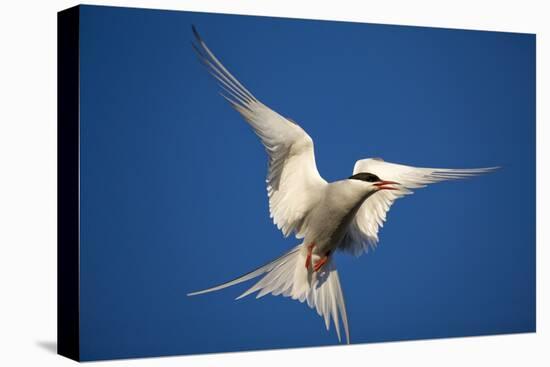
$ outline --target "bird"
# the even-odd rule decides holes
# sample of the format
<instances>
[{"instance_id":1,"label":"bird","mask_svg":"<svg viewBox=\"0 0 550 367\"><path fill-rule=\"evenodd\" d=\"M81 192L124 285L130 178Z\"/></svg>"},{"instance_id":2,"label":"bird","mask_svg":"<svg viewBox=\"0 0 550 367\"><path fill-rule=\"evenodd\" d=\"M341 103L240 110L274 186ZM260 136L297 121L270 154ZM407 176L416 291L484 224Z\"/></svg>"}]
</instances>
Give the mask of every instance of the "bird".
<instances>
[{"instance_id":1,"label":"bird","mask_svg":"<svg viewBox=\"0 0 550 367\"><path fill-rule=\"evenodd\" d=\"M346 306L334 258L336 251L358 256L377 246L379 239L378 234L386 219L387 213L396 200L410 194L415 190L440 181L462 179L494 171L499 167L464 169L425 168L387 162L380 158L359 159L355 164L352 175L345 179L329 182L322 178L316 166L313 140L301 126L293 120L279 114L260 101L229 72L209 48L193 24L194 40L192 46L198 58L221 87L220 93L250 126L259 138L268 155L268 171L266 181L270 215L274 223L286 238L293 233L300 243L276 259L228 282L202 290L191 292L187 296L194 296L220 290L262 276L254 285L235 299L240 299L257 291L257 299L268 294L285 296L306 303L324 319L326 329L330 330L331 320L341 343L340 321L343 326L347 344L351 344Z\"/></svg>"}]
</instances>

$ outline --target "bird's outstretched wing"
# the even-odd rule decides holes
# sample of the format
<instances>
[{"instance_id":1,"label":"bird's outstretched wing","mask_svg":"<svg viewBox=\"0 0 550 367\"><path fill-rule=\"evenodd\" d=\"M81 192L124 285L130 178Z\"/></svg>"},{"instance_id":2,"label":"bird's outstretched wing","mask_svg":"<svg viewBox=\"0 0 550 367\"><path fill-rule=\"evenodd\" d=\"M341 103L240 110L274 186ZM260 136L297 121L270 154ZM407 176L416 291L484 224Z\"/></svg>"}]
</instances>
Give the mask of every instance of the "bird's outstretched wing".
<instances>
[{"instance_id":1,"label":"bird's outstretched wing","mask_svg":"<svg viewBox=\"0 0 550 367\"><path fill-rule=\"evenodd\" d=\"M287 236L294 231L299 238L304 237L300 232L304 216L309 210L315 196L320 194L322 186L328 184L319 174L315 162L313 142L310 136L298 125L274 111L255 98L221 63L209 49L194 27L193 31L197 42L193 46L202 62L216 79L224 90L221 94L244 118L248 122L263 144L268 154L269 162L267 181L267 189L269 200L270 214L278 228Z\"/></svg>"},{"instance_id":2,"label":"bird's outstretched wing","mask_svg":"<svg viewBox=\"0 0 550 367\"><path fill-rule=\"evenodd\" d=\"M447 180L462 179L494 171L497 167L486 168L462 169L421 168L386 162L379 158L357 160L353 173L370 172L385 180L395 181L401 184L399 190L385 190L377 192L362 204L350 226L344 240L340 246L341 250L351 252L357 256L368 250L369 246L374 247L378 242L378 231L385 221L387 213L395 200L412 193L412 189L422 188L429 184Z\"/></svg>"}]
</instances>

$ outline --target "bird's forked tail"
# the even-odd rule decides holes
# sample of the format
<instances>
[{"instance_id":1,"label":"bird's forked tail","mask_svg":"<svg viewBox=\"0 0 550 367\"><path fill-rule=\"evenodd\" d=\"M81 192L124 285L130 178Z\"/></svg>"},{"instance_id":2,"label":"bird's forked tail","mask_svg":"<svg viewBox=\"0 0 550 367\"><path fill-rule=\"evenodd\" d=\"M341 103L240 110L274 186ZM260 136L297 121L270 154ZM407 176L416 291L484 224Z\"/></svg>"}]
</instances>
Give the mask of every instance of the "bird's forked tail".
<instances>
[{"instance_id":1,"label":"bird's forked tail","mask_svg":"<svg viewBox=\"0 0 550 367\"><path fill-rule=\"evenodd\" d=\"M189 293L188 296L192 296L220 290L252 279L264 275L255 285L235 299L239 299L258 291L256 298L269 294L286 296L301 302L307 301L308 306L316 309L318 314L324 318L327 330L329 330L331 317L335 326L339 341L341 341L339 322L340 317L344 328L348 345L349 341L349 329L344 299L335 265L331 257L317 273L310 267L305 266L307 254L306 246L301 244L271 262L233 280L208 289ZM312 260L318 261L315 254Z\"/></svg>"}]
</instances>

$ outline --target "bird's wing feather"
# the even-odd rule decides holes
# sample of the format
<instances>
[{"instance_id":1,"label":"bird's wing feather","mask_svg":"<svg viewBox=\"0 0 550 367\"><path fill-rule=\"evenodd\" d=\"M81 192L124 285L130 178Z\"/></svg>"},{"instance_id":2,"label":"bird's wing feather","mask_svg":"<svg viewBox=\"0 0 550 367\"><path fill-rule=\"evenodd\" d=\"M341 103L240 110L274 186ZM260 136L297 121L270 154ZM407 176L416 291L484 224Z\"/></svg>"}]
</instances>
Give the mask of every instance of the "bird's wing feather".
<instances>
[{"instance_id":1,"label":"bird's wing feather","mask_svg":"<svg viewBox=\"0 0 550 367\"><path fill-rule=\"evenodd\" d=\"M224 91L222 95L246 120L260 139L265 148L269 158L268 174L266 181L269 200L270 214L278 228L287 236L293 232L299 237L303 237L300 231L304 216L310 209L315 197L321 190L322 186L326 185L326 181L320 176L315 162L313 140L299 125L280 115L255 98L221 63L210 50L197 32L193 26L197 44L192 44L200 59L210 72L219 82Z\"/></svg>"},{"instance_id":2,"label":"bird's wing feather","mask_svg":"<svg viewBox=\"0 0 550 367\"><path fill-rule=\"evenodd\" d=\"M396 199L412 193L413 189L422 188L429 184L447 180L462 179L493 171L498 167L484 168L462 169L426 168L415 167L386 162L379 158L372 158L356 161L353 173L368 172L375 174L383 180L395 181L401 184L398 190L382 190L376 193L363 203L350 225L346 237L340 246L341 250L351 252L357 256L368 250L369 246L374 247L378 242L378 232L385 222L387 213Z\"/></svg>"}]
</instances>

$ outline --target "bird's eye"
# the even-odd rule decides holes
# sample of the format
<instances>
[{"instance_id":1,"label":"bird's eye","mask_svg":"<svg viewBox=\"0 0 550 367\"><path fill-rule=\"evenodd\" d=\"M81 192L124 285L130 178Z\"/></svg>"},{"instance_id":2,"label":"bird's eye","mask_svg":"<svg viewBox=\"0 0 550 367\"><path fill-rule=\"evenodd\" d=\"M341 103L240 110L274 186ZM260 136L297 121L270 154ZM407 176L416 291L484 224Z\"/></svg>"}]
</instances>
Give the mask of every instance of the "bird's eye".
<instances>
[{"instance_id":1,"label":"bird's eye","mask_svg":"<svg viewBox=\"0 0 550 367\"><path fill-rule=\"evenodd\" d=\"M379 181L379 179L376 175L369 173L367 173L365 179L365 181L370 182L375 182Z\"/></svg>"},{"instance_id":2,"label":"bird's eye","mask_svg":"<svg viewBox=\"0 0 550 367\"><path fill-rule=\"evenodd\" d=\"M371 173L365 172L361 173L359 173L354 175L349 178L351 179L355 179L364 181L369 182L376 182L380 181L379 177Z\"/></svg>"}]
</instances>

